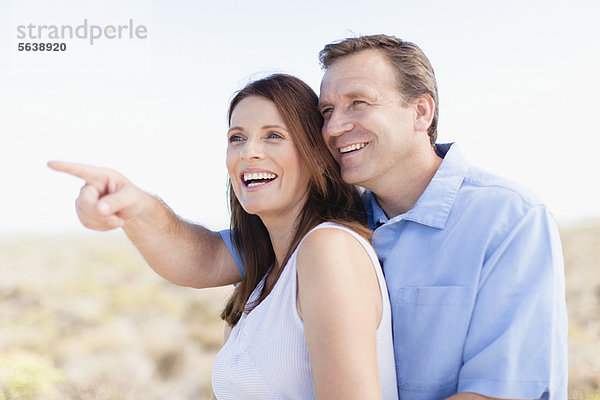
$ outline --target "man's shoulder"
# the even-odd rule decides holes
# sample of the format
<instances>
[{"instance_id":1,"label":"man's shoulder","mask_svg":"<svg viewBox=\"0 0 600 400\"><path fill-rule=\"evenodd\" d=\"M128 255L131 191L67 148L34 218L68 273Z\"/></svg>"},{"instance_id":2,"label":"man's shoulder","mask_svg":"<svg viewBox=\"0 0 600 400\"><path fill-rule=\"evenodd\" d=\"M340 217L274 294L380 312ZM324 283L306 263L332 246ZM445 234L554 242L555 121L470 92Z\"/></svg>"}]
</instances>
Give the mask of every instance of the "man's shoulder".
<instances>
[{"instance_id":1,"label":"man's shoulder","mask_svg":"<svg viewBox=\"0 0 600 400\"><path fill-rule=\"evenodd\" d=\"M436 144L436 151L444 160L438 172L445 178L444 182L449 182L446 190L438 191L445 195L446 204L453 204L452 209L476 209L492 216L500 210L507 210L512 209L519 214L518 209L522 212L537 206L545 207L543 202L527 188L509 179L504 178L470 163L457 144L453 143Z\"/></svg>"},{"instance_id":2,"label":"man's shoulder","mask_svg":"<svg viewBox=\"0 0 600 400\"><path fill-rule=\"evenodd\" d=\"M529 189L518 183L485 170L476 166L471 165L467 171L460 191L467 201L478 201L485 202L490 206L497 203L509 203L514 205L518 205L526 209L539 206L545 207L545 204Z\"/></svg>"},{"instance_id":3,"label":"man's shoulder","mask_svg":"<svg viewBox=\"0 0 600 400\"><path fill-rule=\"evenodd\" d=\"M466 234L488 236L490 250L496 247L516 228L528 230L538 229L542 226L555 227L555 219L544 203L528 189L517 183L489 172L478 167L471 166L466 174L461 188L457 194L456 202L451 214L450 223L468 227Z\"/></svg>"}]
</instances>

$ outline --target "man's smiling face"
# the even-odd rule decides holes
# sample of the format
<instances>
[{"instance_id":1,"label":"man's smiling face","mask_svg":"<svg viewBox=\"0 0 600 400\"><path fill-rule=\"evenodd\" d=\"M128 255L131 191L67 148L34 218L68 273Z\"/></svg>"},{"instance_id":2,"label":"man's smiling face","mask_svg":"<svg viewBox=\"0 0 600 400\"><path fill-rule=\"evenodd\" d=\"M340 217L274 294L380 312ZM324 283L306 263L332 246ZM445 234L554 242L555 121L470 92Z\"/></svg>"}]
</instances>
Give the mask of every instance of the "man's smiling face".
<instances>
[{"instance_id":1,"label":"man's smiling face","mask_svg":"<svg viewBox=\"0 0 600 400\"><path fill-rule=\"evenodd\" d=\"M411 105L405 105L396 80L396 73L390 61L379 50L365 50L339 59L328 68L322 80L319 107L325 121L322 130L323 137L331 153L340 165L342 176L346 182L363 186L374 191L378 187L386 184L386 177L393 171L400 171L409 165L403 165L402 161L408 159L415 145L416 135L414 123L417 113Z\"/></svg>"}]
</instances>

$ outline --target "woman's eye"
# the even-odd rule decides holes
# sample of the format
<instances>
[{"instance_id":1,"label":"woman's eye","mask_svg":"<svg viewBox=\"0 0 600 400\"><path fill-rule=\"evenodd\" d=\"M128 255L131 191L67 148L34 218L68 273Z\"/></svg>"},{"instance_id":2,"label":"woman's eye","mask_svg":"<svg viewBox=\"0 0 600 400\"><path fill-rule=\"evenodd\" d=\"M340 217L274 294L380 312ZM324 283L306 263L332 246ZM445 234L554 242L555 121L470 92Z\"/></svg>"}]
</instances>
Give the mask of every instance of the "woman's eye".
<instances>
[{"instance_id":1,"label":"woman's eye","mask_svg":"<svg viewBox=\"0 0 600 400\"><path fill-rule=\"evenodd\" d=\"M358 106L366 104L367 103L361 100L354 100L353 103L354 106Z\"/></svg>"},{"instance_id":2,"label":"woman's eye","mask_svg":"<svg viewBox=\"0 0 600 400\"><path fill-rule=\"evenodd\" d=\"M282 138L283 136L276 132L270 132L267 134L267 138L271 139L275 139Z\"/></svg>"},{"instance_id":3,"label":"woman's eye","mask_svg":"<svg viewBox=\"0 0 600 400\"><path fill-rule=\"evenodd\" d=\"M234 134L235 135L231 135L228 139L229 143L234 142L242 141L243 139L240 135Z\"/></svg>"}]
</instances>

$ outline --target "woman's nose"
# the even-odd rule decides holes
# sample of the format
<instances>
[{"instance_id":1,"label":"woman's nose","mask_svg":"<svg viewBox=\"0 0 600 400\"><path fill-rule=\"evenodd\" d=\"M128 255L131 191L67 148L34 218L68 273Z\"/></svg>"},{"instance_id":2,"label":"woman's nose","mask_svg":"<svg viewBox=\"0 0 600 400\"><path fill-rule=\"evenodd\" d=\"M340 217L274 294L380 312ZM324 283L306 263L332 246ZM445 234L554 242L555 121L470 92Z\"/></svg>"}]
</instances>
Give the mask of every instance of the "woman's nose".
<instances>
[{"instance_id":1,"label":"woman's nose","mask_svg":"<svg viewBox=\"0 0 600 400\"><path fill-rule=\"evenodd\" d=\"M246 143L242 147L240 151L240 155L241 159L246 160L244 161L256 160L264 158L264 151L262 143L258 140L254 140L248 139Z\"/></svg>"}]
</instances>

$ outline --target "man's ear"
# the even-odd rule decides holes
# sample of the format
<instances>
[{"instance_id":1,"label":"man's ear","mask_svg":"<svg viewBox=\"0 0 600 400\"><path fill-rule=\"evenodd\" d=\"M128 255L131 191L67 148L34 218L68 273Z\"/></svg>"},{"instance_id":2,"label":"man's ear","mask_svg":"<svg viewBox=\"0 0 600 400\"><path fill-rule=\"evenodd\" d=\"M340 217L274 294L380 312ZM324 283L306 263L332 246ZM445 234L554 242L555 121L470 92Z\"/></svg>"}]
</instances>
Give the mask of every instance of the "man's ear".
<instances>
[{"instance_id":1,"label":"man's ear","mask_svg":"<svg viewBox=\"0 0 600 400\"><path fill-rule=\"evenodd\" d=\"M434 114L435 108L435 103L431 95L426 94L419 97L413 101L413 105L416 112L415 125L415 131L420 132L427 132L432 122Z\"/></svg>"}]
</instances>

